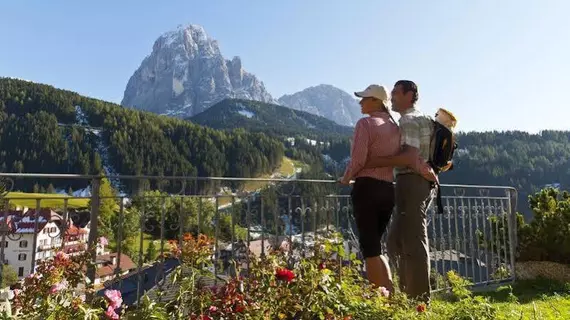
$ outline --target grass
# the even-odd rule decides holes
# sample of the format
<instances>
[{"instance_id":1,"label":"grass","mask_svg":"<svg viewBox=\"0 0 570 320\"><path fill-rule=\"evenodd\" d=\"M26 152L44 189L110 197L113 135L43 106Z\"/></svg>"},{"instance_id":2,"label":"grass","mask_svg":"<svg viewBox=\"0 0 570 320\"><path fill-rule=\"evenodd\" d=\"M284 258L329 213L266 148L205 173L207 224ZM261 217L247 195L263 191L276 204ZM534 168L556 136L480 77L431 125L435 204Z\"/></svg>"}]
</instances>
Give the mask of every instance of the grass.
<instances>
[{"instance_id":1,"label":"grass","mask_svg":"<svg viewBox=\"0 0 570 320\"><path fill-rule=\"evenodd\" d=\"M503 286L492 292L480 294L489 297L500 311L500 315L497 319L570 319L570 283L563 284L559 282L544 279L531 280L519 281L511 286Z\"/></svg>"},{"instance_id":2,"label":"grass","mask_svg":"<svg viewBox=\"0 0 570 320\"><path fill-rule=\"evenodd\" d=\"M157 256L160 254L160 239L156 239L150 234L143 232L142 243L142 252L143 258L146 254L149 246L151 242L154 242ZM141 241L139 232L134 239L133 248L136 254L138 260L138 255ZM164 252L166 253L170 252L170 246L168 240L164 239ZM153 260L157 258L153 257Z\"/></svg>"},{"instance_id":3,"label":"grass","mask_svg":"<svg viewBox=\"0 0 570 320\"><path fill-rule=\"evenodd\" d=\"M305 163L301 162L302 161L296 160L290 159L290 160L295 168L300 168L304 170L309 168L310 166Z\"/></svg>"},{"instance_id":4,"label":"grass","mask_svg":"<svg viewBox=\"0 0 570 320\"><path fill-rule=\"evenodd\" d=\"M475 293L475 295L489 298L493 306L499 310L496 319L500 320L505 319L538 319L542 320L555 319L570 319L570 283L563 284L559 282L543 279L535 280L521 280L511 285L505 285L500 287L493 291L487 292ZM446 308L446 305L452 303L438 299L434 304L434 308Z\"/></svg>"},{"instance_id":5,"label":"grass","mask_svg":"<svg viewBox=\"0 0 570 320\"><path fill-rule=\"evenodd\" d=\"M283 157L280 167L273 174L277 173L284 177L292 176L295 172L297 167L301 167L300 163L287 157ZM270 182L264 181L248 181L244 183L243 191L248 192L252 192L261 189L265 188ZM231 194L226 196L220 196L218 200L218 205L222 206L231 203L232 199ZM271 178L272 174L267 174L257 178L263 178L267 179Z\"/></svg>"},{"instance_id":6,"label":"grass","mask_svg":"<svg viewBox=\"0 0 570 320\"><path fill-rule=\"evenodd\" d=\"M279 174L284 177L287 177L293 175L296 167L294 163L291 159L287 157L283 157L280 167L274 172ZM249 192L261 189L267 186L270 182L262 181L247 181L244 185L244 191ZM271 178L271 174L267 174L258 178L267 178L265 179Z\"/></svg>"},{"instance_id":7,"label":"grass","mask_svg":"<svg viewBox=\"0 0 570 320\"><path fill-rule=\"evenodd\" d=\"M142 245L143 255L145 254L149 245L149 243L153 241L153 239L152 235L145 233L143 233ZM140 247L140 232L135 238L134 244L134 248L138 251ZM158 248L158 243L154 243L157 245L156 247Z\"/></svg>"},{"instance_id":8,"label":"grass","mask_svg":"<svg viewBox=\"0 0 570 320\"><path fill-rule=\"evenodd\" d=\"M41 199L40 203L40 207L60 208L64 208L64 199L68 197L67 206L69 208L82 208L88 206L89 199L79 199L70 197L66 195L58 194L29 193L20 192L11 192L4 198L9 199L11 206L16 206L32 208L36 208L37 204L37 199Z\"/></svg>"}]
</instances>

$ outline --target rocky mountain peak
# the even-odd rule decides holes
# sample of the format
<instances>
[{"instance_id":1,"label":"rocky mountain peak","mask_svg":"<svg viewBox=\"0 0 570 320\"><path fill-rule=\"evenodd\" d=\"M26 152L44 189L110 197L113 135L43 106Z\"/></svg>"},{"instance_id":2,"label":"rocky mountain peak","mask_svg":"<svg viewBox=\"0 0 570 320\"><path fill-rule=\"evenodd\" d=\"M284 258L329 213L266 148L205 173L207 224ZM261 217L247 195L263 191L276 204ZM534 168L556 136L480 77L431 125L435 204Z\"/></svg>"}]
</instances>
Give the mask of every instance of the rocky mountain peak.
<instances>
[{"instance_id":1,"label":"rocky mountain peak","mask_svg":"<svg viewBox=\"0 0 570 320\"><path fill-rule=\"evenodd\" d=\"M290 108L304 111L321 116L334 121L342 125L353 126L358 120L362 116L360 112L360 108L356 99L350 94L340 89L329 84L322 84L310 87L290 95L284 95L278 99L279 103Z\"/></svg>"},{"instance_id":2,"label":"rocky mountain peak","mask_svg":"<svg viewBox=\"0 0 570 320\"><path fill-rule=\"evenodd\" d=\"M185 117L199 113L214 104L226 98L237 98L269 102L274 101L261 82L252 74L243 69L241 59L235 56L232 60L226 60L222 55L217 41L209 37L202 26L191 24L186 26L180 25L174 30L162 34L154 43L152 53L143 60L140 66L130 78L124 93L122 104L126 106L172 116Z\"/></svg>"}]
</instances>

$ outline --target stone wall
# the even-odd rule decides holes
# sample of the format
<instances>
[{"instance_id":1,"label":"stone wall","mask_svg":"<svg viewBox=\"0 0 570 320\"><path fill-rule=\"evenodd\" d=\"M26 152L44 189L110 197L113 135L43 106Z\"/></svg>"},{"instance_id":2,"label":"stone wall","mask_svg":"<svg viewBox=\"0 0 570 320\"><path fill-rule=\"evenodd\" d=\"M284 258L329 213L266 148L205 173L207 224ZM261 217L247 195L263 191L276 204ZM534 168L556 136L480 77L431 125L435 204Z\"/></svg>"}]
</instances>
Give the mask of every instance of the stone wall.
<instances>
[{"instance_id":1,"label":"stone wall","mask_svg":"<svg viewBox=\"0 0 570 320\"><path fill-rule=\"evenodd\" d=\"M567 265L559 263L546 261L526 261L524 262L517 262L515 265L515 270L517 279L524 280L534 279L542 277L543 278L565 282L570 282L570 265Z\"/></svg>"}]
</instances>

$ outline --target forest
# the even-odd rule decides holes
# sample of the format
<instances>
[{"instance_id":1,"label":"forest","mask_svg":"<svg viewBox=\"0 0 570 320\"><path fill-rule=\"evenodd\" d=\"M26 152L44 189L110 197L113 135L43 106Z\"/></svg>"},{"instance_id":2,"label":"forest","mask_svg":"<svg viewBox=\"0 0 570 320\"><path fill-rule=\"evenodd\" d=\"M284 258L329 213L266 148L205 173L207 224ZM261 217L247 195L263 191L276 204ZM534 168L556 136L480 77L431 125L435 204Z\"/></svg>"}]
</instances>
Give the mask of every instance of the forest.
<instances>
[{"instance_id":1,"label":"forest","mask_svg":"<svg viewBox=\"0 0 570 320\"><path fill-rule=\"evenodd\" d=\"M0 171L5 172L99 174L109 174L109 169L115 174L169 176L180 175L197 176L253 177L273 171L282 162L284 149L282 142L261 133L251 133L241 129L222 131L204 127L186 121L125 108L115 104L85 97L73 92L62 90L46 85L0 77ZM55 187L64 189L85 187L85 182L70 180L60 180L53 182ZM29 181L16 181L16 188L29 192L36 182L42 187L48 187L48 181Z\"/></svg>"}]
</instances>

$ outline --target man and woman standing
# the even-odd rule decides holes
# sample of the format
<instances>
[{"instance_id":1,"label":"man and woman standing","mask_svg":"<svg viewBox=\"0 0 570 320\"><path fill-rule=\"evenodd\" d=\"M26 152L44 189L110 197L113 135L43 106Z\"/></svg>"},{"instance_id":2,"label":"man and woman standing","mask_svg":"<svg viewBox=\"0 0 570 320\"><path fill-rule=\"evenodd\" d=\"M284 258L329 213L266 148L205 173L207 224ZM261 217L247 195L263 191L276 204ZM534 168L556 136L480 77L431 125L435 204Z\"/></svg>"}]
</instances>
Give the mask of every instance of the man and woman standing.
<instances>
[{"instance_id":1,"label":"man and woman standing","mask_svg":"<svg viewBox=\"0 0 570 320\"><path fill-rule=\"evenodd\" d=\"M412 297L430 302L430 267L427 231L427 212L432 196L433 182L437 182L437 176L427 162L430 154L430 143L433 125L430 118L419 112L415 106L418 99L417 84L408 80L400 80L395 84L391 94L392 110L401 114L398 127L388 112L388 92L383 86L373 85L354 95L361 98L360 104L362 113L368 115L357 122L354 135L350 161L341 182L348 185L351 180L355 180L351 195L354 215L359 233L359 240L362 253L364 257L368 280L378 286L382 286L392 291L393 287L390 269L387 260L381 253L381 238L391 219L394 206L396 211L388 233L387 245L389 258L397 263L401 289Z\"/></svg>"}]
</instances>

